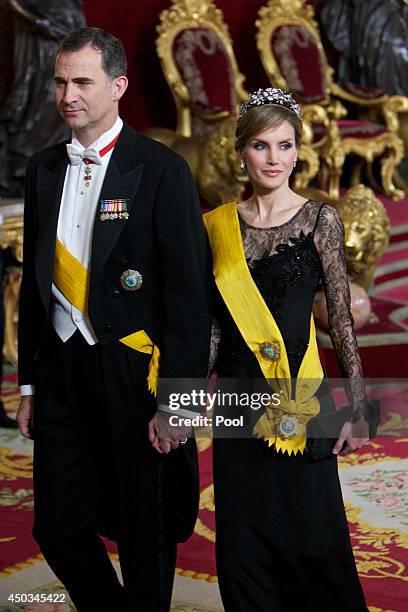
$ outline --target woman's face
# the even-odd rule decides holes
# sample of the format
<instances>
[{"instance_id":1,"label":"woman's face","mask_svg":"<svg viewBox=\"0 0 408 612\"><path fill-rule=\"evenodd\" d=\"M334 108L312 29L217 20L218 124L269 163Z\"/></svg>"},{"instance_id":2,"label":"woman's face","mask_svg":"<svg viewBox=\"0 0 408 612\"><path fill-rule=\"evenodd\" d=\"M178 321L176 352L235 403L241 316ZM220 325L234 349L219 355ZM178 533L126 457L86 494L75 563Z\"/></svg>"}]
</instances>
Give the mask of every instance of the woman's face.
<instances>
[{"instance_id":1,"label":"woman's face","mask_svg":"<svg viewBox=\"0 0 408 612\"><path fill-rule=\"evenodd\" d=\"M246 165L248 175L254 188L258 187L262 191L273 191L288 182L290 174L293 170L294 161L297 157L298 150L296 146L294 128L289 122L285 120L279 126L271 127L260 133L248 141L243 150L241 155Z\"/></svg>"}]
</instances>

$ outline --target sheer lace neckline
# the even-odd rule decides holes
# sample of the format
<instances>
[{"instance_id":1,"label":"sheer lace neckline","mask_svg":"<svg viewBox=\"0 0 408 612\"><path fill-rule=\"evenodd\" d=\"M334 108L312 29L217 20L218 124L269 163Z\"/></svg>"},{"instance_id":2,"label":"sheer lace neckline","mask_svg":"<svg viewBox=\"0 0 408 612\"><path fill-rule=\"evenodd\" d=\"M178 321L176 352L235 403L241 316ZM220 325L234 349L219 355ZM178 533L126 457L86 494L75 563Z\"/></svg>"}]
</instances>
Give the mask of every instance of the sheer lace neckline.
<instances>
[{"instance_id":1,"label":"sheer lace neckline","mask_svg":"<svg viewBox=\"0 0 408 612\"><path fill-rule=\"evenodd\" d=\"M297 212L285 222L281 224L272 226L264 227L255 226L250 224L244 220L240 213L238 209L238 202L237 205L237 213L240 220L245 227L255 230L262 231L266 231L275 229L279 229L287 225L297 218L298 215L303 211L306 206L312 200L308 199L307 201L303 203L301 207L297 211Z\"/></svg>"}]
</instances>

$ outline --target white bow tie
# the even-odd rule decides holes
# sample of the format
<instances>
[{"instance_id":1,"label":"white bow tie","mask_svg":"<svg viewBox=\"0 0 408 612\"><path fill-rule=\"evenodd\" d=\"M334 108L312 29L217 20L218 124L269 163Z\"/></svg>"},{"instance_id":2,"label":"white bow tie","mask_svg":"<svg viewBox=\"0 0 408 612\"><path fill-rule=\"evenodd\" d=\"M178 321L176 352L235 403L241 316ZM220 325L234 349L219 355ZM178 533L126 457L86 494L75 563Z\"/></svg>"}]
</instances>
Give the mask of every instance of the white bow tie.
<instances>
[{"instance_id":1,"label":"white bow tie","mask_svg":"<svg viewBox=\"0 0 408 612\"><path fill-rule=\"evenodd\" d=\"M92 148L82 150L75 144L70 143L66 145L67 152L71 165L77 165L81 163L85 159L89 160L93 163L100 165L102 164L101 158L98 151L96 149Z\"/></svg>"}]
</instances>

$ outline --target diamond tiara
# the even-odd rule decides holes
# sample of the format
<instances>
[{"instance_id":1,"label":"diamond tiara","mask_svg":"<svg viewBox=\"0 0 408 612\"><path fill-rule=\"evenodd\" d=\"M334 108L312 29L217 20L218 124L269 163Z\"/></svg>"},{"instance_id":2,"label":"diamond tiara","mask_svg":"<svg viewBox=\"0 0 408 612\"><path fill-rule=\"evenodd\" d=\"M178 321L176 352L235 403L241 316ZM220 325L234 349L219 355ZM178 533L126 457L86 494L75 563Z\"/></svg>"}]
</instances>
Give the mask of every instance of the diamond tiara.
<instances>
[{"instance_id":1,"label":"diamond tiara","mask_svg":"<svg viewBox=\"0 0 408 612\"><path fill-rule=\"evenodd\" d=\"M299 119L301 119L301 112L300 107L293 98L292 94L281 89L277 88L267 88L265 89L259 89L251 94L246 102L240 104L240 111L239 116L242 117L247 113L250 108L257 106L268 104L274 104L282 106L294 112Z\"/></svg>"}]
</instances>

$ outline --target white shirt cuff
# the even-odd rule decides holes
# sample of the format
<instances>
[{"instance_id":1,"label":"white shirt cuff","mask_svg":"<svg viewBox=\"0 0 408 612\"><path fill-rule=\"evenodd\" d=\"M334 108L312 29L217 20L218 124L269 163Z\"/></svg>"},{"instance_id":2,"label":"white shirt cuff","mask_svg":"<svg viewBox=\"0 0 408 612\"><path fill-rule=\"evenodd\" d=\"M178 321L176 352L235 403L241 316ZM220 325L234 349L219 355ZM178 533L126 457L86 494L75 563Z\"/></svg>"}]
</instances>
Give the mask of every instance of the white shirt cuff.
<instances>
[{"instance_id":1,"label":"white shirt cuff","mask_svg":"<svg viewBox=\"0 0 408 612\"><path fill-rule=\"evenodd\" d=\"M20 396L22 397L32 395L34 395L34 389L35 391L34 385L21 385L20 388Z\"/></svg>"},{"instance_id":2,"label":"white shirt cuff","mask_svg":"<svg viewBox=\"0 0 408 612\"><path fill-rule=\"evenodd\" d=\"M171 409L168 405L160 404L158 408L161 412L169 413L173 415L180 416L188 418L193 418L198 416L202 413L188 410L180 408L175 409Z\"/></svg>"}]
</instances>

